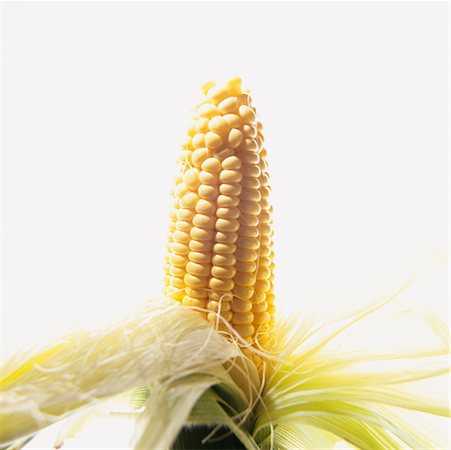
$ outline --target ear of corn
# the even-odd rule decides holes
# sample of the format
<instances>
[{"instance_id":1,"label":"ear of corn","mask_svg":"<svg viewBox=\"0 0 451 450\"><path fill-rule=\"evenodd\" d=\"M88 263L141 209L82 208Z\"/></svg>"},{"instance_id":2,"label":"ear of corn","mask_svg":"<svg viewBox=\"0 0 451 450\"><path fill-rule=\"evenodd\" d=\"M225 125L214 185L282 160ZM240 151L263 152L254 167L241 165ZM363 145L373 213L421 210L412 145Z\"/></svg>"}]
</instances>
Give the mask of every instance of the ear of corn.
<instances>
[{"instance_id":1,"label":"ear of corn","mask_svg":"<svg viewBox=\"0 0 451 450\"><path fill-rule=\"evenodd\" d=\"M208 82L204 87L205 100L196 108L180 158L180 172L175 182L165 269L165 294L187 306L200 308L208 321L222 329L226 329L225 321L245 340L263 345L268 341L274 313L273 273L274 265L272 218L272 208L269 202L270 191L267 158L261 124L258 120L249 94L241 89L241 79L235 77L223 86ZM218 321L219 314L224 322Z\"/></svg>"}]
</instances>

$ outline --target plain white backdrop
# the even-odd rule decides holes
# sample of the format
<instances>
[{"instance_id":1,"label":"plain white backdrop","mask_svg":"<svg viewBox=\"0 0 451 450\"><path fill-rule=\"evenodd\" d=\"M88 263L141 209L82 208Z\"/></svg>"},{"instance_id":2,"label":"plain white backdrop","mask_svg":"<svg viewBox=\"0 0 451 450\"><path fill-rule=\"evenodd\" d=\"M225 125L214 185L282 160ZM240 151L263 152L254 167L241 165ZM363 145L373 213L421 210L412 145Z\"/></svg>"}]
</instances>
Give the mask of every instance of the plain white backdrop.
<instances>
[{"instance_id":1,"label":"plain white backdrop","mask_svg":"<svg viewBox=\"0 0 451 450\"><path fill-rule=\"evenodd\" d=\"M448 2L412 3L256 3L18 3L4 2L2 22L2 83L3 229L2 342L4 355L42 340L74 330L104 324L141 305L145 299L160 295L171 183L192 106L200 99L200 84L210 79L224 79L239 73L252 95L264 126L272 178L276 250L278 307L284 311L298 311L302 317L319 317L365 305L417 274L418 281L404 298L407 303L430 308L445 319L449 316L447 264L436 264L448 250ZM377 333L369 338L378 343L382 336Z\"/></svg>"}]
</instances>

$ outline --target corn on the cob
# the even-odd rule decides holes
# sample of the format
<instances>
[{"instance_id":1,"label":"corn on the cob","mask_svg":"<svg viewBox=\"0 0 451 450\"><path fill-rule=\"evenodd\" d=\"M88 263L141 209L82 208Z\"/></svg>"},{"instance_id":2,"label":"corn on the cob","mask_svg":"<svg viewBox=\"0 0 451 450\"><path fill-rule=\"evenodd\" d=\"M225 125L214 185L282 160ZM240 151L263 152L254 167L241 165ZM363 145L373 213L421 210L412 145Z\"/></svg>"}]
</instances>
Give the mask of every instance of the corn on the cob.
<instances>
[{"instance_id":1,"label":"corn on the cob","mask_svg":"<svg viewBox=\"0 0 451 450\"><path fill-rule=\"evenodd\" d=\"M180 172L175 182L165 269L165 294L188 306L204 309L206 319L224 329L224 325L217 320L218 313L245 339L250 342L258 340L259 345L267 342L274 315L272 225L272 208L269 202L270 191L268 169L261 124L258 120L249 94L241 90L241 79L237 77L228 81L223 87L209 82L202 88L206 99L196 108L180 158Z\"/></svg>"}]
</instances>

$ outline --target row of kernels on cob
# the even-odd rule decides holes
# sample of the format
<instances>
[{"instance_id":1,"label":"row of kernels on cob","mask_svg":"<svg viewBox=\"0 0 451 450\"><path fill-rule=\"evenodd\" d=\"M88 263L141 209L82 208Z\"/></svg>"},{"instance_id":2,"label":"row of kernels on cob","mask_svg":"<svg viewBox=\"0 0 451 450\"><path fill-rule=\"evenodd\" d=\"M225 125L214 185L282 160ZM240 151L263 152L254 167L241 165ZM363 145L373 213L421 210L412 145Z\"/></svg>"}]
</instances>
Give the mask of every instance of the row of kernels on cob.
<instances>
[{"instance_id":1,"label":"row of kernels on cob","mask_svg":"<svg viewBox=\"0 0 451 450\"><path fill-rule=\"evenodd\" d=\"M180 159L180 171L173 194L174 204L171 214L170 231L165 278L166 294L185 305L206 309L205 318L224 327L218 320L218 313L244 338L251 342L257 335L261 344L266 340L274 311L272 230L269 180L261 124L257 120L249 95L241 91L241 79L235 78L222 87L211 85L205 85L206 100L196 109Z\"/></svg>"}]
</instances>

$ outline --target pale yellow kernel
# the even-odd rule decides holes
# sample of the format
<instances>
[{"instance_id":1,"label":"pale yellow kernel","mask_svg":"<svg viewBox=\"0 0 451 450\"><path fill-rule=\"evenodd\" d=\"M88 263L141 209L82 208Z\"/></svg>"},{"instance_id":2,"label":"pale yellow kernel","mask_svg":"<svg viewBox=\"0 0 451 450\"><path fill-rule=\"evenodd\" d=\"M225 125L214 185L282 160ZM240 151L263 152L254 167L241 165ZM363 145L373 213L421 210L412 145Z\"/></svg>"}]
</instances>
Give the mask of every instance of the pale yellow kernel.
<instances>
[{"instance_id":1,"label":"pale yellow kernel","mask_svg":"<svg viewBox=\"0 0 451 450\"><path fill-rule=\"evenodd\" d=\"M257 226L259 224L259 220L258 216L254 215L247 214L242 212L240 219L241 224L246 226L253 227Z\"/></svg>"},{"instance_id":2,"label":"pale yellow kernel","mask_svg":"<svg viewBox=\"0 0 451 450\"><path fill-rule=\"evenodd\" d=\"M239 105L238 101L236 97L232 96L224 99L218 105L218 109L221 114L226 114L234 112L238 107Z\"/></svg>"},{"instance_id":3,"label":"pale yellow kernel","mask_svg":"<svg viewBox=\"0 0 451 450\"><path fill-rule=\"evenodd\" d=\"M200 168L203 161L209 157L209 153L208 149L204 147L205 148L200 148L193 151L192 156L192 162L195 167Z\"/></svg>"},{"instance_id":4,"label":"pale yellow kernel","mask_svg":"<svg viewBox=\"0 0 451 450\"><path fill-rule=\"evenodd\" d=\"M163 277L164 284L166 285L166 286L170 284L170 276L167 275Z\"/></svg>"},{"instance_id":5,"label":"pale yellow kernel","mask_svg":"<svg viewBox=\"0 0 451 450\"><path fill-rule=\"evenodd\" d=\"M271 213L268 211L262 211L260 214L260 222L263 223L271 223L272 217L271 218Z\"/></svg>"},{"instance_id":6,"label":"pale yellow kernel","mask_svg":"<svg viewBox=\"0 0 451 450\"><path fill-rule=\"evenodd\" d=\"M230 311L231 311L231 302L229 301L222 301L210 300L207 305L207 309L217 312L220 310L221 312Z\"/></svg>"},{"instance_id":7,"label":"pale yellow kernel","mask_svg":"<svg viewBox=\"0 0 451 450\"><path fill-rule=\"evenodd\" d=\"M223 291L228 291L233 289L234 287L234 282L230 279L223 279L212 277L209 281L209 287L212 289Z\"/></svg>"},{"instance_id":8,"label":"pale yellow kernel","mask_svg":"<svg viewBox=\"0 0 451 450\"><path fill-rule=\"evenodd\" d=\"M268 246L262 246L260 250L260 256L263 257L269 257L272 253L272 251L270 247Z\"/></svg>"},{"instance_id":9,"label":"pale yellow kernel","mask_svg":"<svg viewBox=\"0 0 451 450\"><path fill-rule=\"evenodd\" d=\"M208 98L216 103L220 102L222 100L230 95L227 89L222 87L216 86L214 86L208 90L207 96Z\"/></svg>"},{"instance_id":10,"label":"pale yellow kernel","mask_svg":"<svg viewBox=\"0 0 451 450\"><path fill-rule=\"evenodd\" d=\"M264 142L262 138L263 137L261 137L257 135L254 139L256 140L256 144L258 148L258 149L262 149L263 143ZM260 156L263 157L263 155Z\"/></svg>"},{"instance_id":11,"label":"pale yellow kernel","mask_svg":"<svg viewBox=\"0 0 451 450\"><path fill-rule=\"evenodd\" d=\"M237 324L250 324L252 323L254 318L254 314L252 312L248 312L244 313L245 312L241 313L234 313L233 315L232 322L234 325Z\"/></svg>"},{"instance_id":12,"label":"pale yellow kernel","mask_svg":"<svg viewBox=\"0 0 451 450\"><path fill-rule=\"evenodd\" d=\"M216 106L210 103L205 103L199 107L197 111L199 116L201 117L205 117L209 119L217 115L218 114L218 110Z\"/></svg>"},{"instance_id":13,"label":"pale yellow kernel","mask_svg":"<svg viewBox=\"0 0 451 450\"><path fill-rule=\"evenodd\" d=\"M190 237L189 233L182 231L177 230L173 232L174 240L175 241L181 243L187 243L190 241Z\"/></svg>"},{"instance_id":14,"label":"pale yellow kernel","mask_svg":"<svg viewBox=\"0 0 451 450\"><path fill-rule=\"evenodd\" d=\"M272 228L270 224L268 223L261 223L260 226L260 232L262 236L267 235L267 236L271 235L272 231Z\"/></svg>"},{"instance_id":15,"label":"pale yellow kernel","mask_svg":"<svg viewBox=\"0 0 451 450\"><path fill-rule=\"evenodd\" d=\"M239 196L242 191L242 186L238 183L224 183L219 186L219 189L220 193L225 195L232 196Z\"/></svg>"},{"instance_id":16,"label":"pale yellow kernel","mask_svg":"<svg viewBox=\"0 0 451 450\"><path fill-rule=\"evenodd\" d=\"M216 133L221 135L225 135L228 131L230 127L227 121L221 116L214 116L210 121L208 126L210 130Z\"/></svg>"},{"instance_id":17,"label":"pale yellow kernel","mask_svg":"<svg viewBox=\"0 0 451 450\"><path fill-rule=\"evenodd\" d=\"M232 244L236 242L238 238L238 233L234 232L221 232L217 231L215 236L216 242L230 244Z\"/></svg>"},{"instance_id":18,"label":"pale yellow kernel","mask_svg":"<svg viewBox=\"0 0 451 450\"><path fill-rule=\"evenodd\" d=\"M256 250L260 247L260 243L258 239L249 239L240 237L237 242L237 246L241 248L243 248L251 250Z\"/></svg>"},{"instance_id":19,"label":"pale yellow kernel","mask_svg":"<svg viewBox=\"0 0 451 450\"><path fill-rule=\"evenodd\" d=\"M169 230L173 232L176 228L176 221L170 221L169 226Z\"/></svg>"},{"instance_id":20,"label":"pale yellow kernel","mask_svg":"<svg viewBox=\"0 0 451 450\"><path fill-rule=\"evenodd\" d=\"M175 266L183 267L185 266L187 262L187 258L185 256L174 254L173 253L170 257L170 263Z\"/></svg>"},{"instance_id":21,"label":"pale yellow kernel","mask_svg":"<svg viewBox=\"0 0 451 450\"><path fill-rule=\"evenodd\" d=\"M223 144L223 140L220 134L215 133L215 132L210 131L205 134L205 143L207 147L214 150L215 149L219 148Z\"/></svg>"},{"instance_id":22,"label":"pale yellow kernel","mask_svg":"<svg viewBox=\"0 0 451 450\"><path fill-rule=\"evenodd\" d=\"M196 121L195 128L196 132L200 133L204 133L208 131L209 127L209 119L205 117L202 117Z\"/></svg>"},{"instance_id":23,"label":"pale yellow kernel","mask_svg":"<svg viewBox=\"0 0 451 450\"><path fill-rule=\"evenodd\" d=\"M189 251L188 245L177 242L173 242L171 246L172 251L177 254L180 255L185 256L183 255L188 255Z\"/></svg>"},{"instance_id":24,"label":"pale yellow kernel","mask_svg":"<svg viewBox=\"0 0 451 450\"><path fill-rule=\"evenodd\" d=\"M257 178L261 175L261 171L259 166L257 165L246 164L245 166L244 164L241 170L244 177L248 177Z\"/></svg>"},{"instance_id":25,"label":"pale yellow kernel","mask_svg":"<svg viewBox=\"0 0 451 450\"><path fill-rule=\"evenodd\" d=\"M225 207L221 205L220 207L217 208L216 215L219 218L232 219L236 219L240 217L240 209L236 207L232 206L225 206ZM219 202L218 205L219 206Z\"/></svg>"},{"instance_id":26,"label":"pale yellow kernel","mask_svg":"<svg viewBox=\"0 0 451 450\"><path fill-rule=\"evenodd\" d=\"M235 207L239 205L240 203L240 197L236 196L232 196L220 194L217 198L217 203L218 207Z\"/></svg>"},{"instance_id":27,"label":"pale yellow kernel","mask_svg":"<svg viewBox=\"0 0 451 450\"><path fill-rule=\"evenodd\" d=\"M220 218L216 220L216 224L215 226L217 231L228 232L234 232L238 230L240 226L240 224L237 220L233 219L226 219Z\"/></svg>"},{"instance_id":28,"label":"pale yellow kernel","mask_svg":"<svg viewBox=\"0 0 451 450\"><path fill-rule=\"evenodd\" d=\"M192 121L189 126L188 129L188 134L191 136L195 134L196 125L196 121Z\"/></svg>"},{"instance_id":29,"label":"pale yellow kernel","mask_svg":"<svg viewBox=\"0 0 451 450\"><path fill-rule=\"evenodd\" d=\"M183 278L186 273L185 269L181 267L174 266L170 266L170 267L169 271L171 275L176 277Z\"/></svg>"},{"instance_id":30,"label":"pale yellow kernel","mask_svg":"<svg viewBox=\"0 0 451 450\"><path fill-rule=\"evenodd\" d=\"M236 298L239 299L243 301L248 301L251 299L254 294L254 287L252 286L238 286L237 284L233 290L233 295L235 296L234 300Z\"/></svg>"},{"instance_id":31,"label":"pale yellow kernel","mask_svg":"<svg viewBox=\"0 0 451 450\"><path fill-rule=\"evenodd\" d=\"M240 146L240 151L245 150L243 151L254 152L258 152L258 146L256 140L251 138L245 138L242 143L241 148Z\"/></svg>"},{"instance_id":32,"label":"pale yellow kernel","mask_svg":"<svg viewBox=\"0 0 451 450\"><path fill-rule=\"evenodd\" d=\"M264 267L270 267L272 263L272 262L271 258L267 257L260 257L259 260L259 266Z\"/></svg>"},{"instance_id":33,"label":"pale yellow kernel","mask_svg":"<svg viewBox=\"0 0 451 450\"><path fill-rule=\"evenodd\" d=\"M268 200L269 199L262 198L261 202L260 203L263 210L268 209L272 206L270 204Z\"/></svg>"},{"instance_id":34,"label":"pale yellow kernel","mask_svg":"<svg viewBox=\"0 0 451 450\"><path fill-rule=\"evenodd\" d=\"M228 157L222 161L222 165L223 169L235 170L239 170L241 168L242 164L240 159L236 156L230 156Z\"/></svg>"},{"instance_id":35,"label":"pale yellow kernel","mask_svg":"<svg viewBox=\"0 0 451 450\"><path fill-rule=\"evenodd\" d=\"M254 273L257 269L257 261L249 262L251 261L237 261L235 267L237 271L248 272Z\"/></svg>"},{"instance_id":36,"label":"pale yellow kernel","mask_svg":"<svg viewBox=\"0 0 451 450\"><path fill-rule=\"evenodd\" d=\"M213 242L211 241L198 241L193 239L189 241L189 249L195 252L209 252L211 251L213 246Z\"/></svg>"},{"instance_id":37,"label":"pale yellow kernel","mask_svg":"<svg viewBox=\"0 0 451 450\"><path fill-rule=\"evenodd\" d=\"M267 280L257 280L255 283L255 290L259 292L268 292L270 288L270 282Z\"/></svg>"},{"instance_id":38,"label":"pale yellow kernel","mask_svg":"<svg viewBox=\"0 0 451 450\"><path fill-rule=\"evenodd\" d=\"M206 277L210 275L211 265L207 264L202 264L189 261L186 266L186 269L187 273L201 277Z\"/></svg>"},{"instance_id":39,"label":"pale yellow kernel","mask_svg":"<svg viewBox=\"0 0 451 450\"><path fill-rule=\"evenodd\" d=\"M193 149L192 140L192 139L189 135L185 140L183 144L182 145L182 149L190 150Z\"/></svg>"},{"instance_id":40,"label":"pale yellow kernel","mask_svg":"<svg viewBox=\"0 0 451 450\"><path fill-rule=\"evenodd\" d=\"M253 315L253 323L259 325L265 323L269 321L271 317L269 313L266 311L262 312L254 312Z\"/></svg>"},{"instance_id":41,"label":"pale yellow kernel","mask_svg":"<svg viewBox=\"0 0 451 450\"><path fill-rule=\"evenodd\" d=\"M211 275L216 278L225 279L230 279L234 277L236 273L236 269L232 266L216 266L216 265L212 267L211 271Z\"/></svg>"},{"instance_id":42,"label":"pale yellow kernel","mask_svg":"<svg viewBox=\"0 0 451 450\"><path fill-rule=\"evenodd\" d=\"M184 278L184 280L187 286L193 288L206 288L208 285L208 278L206 277L201 277L187 273Z\"/></svg>"},{"instance_id":43,"label":"pale yellow kernel","mask_svg":"<svg viewBox=\"0 0 451 450\"><path fill-rule=\"evenodd\" d=\"M231 310L234 312L248 312L252 310L252 303L248 300L242 300L238 298L234 297L231 303Z\"/></svg>"},{"instance_id":44,"label":"pale yellow kernel","mask_svg":"<svg viewBox=\"0 0 451 450\"><path fill-rule=\"evenodd\" d=\"M240 199L240 201L246 201L259 202L261 199L261 195L259 191L258 190L248 189L244 189L241 194Z\"/></svg>"},{"instance_id":45,"label":"pale yellow kernel","mask_svg":"<svg viewBox=\"0 0 451 450\"><path fill-rule=\"evenodd\" d=\"M268 305L266 301L263 301L259 303L253 303L252 306L252 311L255 313L259 313L264 312L268 309Z\"/></svg>"},{"instance_id":46,"label":"pale yellow kernel","mask_svg":"<svg viewBox=\"0 0 451 450\"><path fill-rule=\"evenodd\" d=\"M179 158L179 162L182 164L190 165L191 163L192 150L183 150L180 155Z\"/></svg>"},{"instance_id":47,"label":"pale yellow kernel","mask_svg":"<svg viewBox=\"0 0 451 450\"><path fill-rule=\"evenodd\" d=\"M244 124L254 124L256 121L256 116L254 111L249 106L242 104L238 109L238 114Z\"/></svg>"},{"instance_id":48,"label":"pale yellow kernel","mask_svg":"<svg viewBox=\"0 0 451 450\"><path fill-rule=\"evenodd\" d=\"M241 161L244 164L258 164L260 161L260 155L257 153L244 150L240 150L239 153Z\"/></svg>"},{"instance_id":49,"label":"pale yellow kernel","mask_svg":"<svg viewBox=\"0 0 451 450\"><path fill-rule=\"evenodd\" d=\"M183 180L188 189L192 191L196 191L198 188L200 184L199 174L199 170L195 168L191 168L185 172L184 177L183 175Z\"/></svg>"},{"instance_id":50,"label":"pale yellow kernel","mask_svg":"<svg viewBox=\"0 0 451 450\"><path fill-rule=\"evenodd\" d=\"M193 218L192 222L195 227L198 227L208 229L213 229L215 226L215 220L214 216L212 216L204 214L199 214L198 212Z\"/></svg>"},{"instance_id":51,"label":"pale yellow kernel","mask_svg":"<svg viewBox=\"0 0 451 450\"><path fill-rule=\"evenodd\" d=\"M271 270L267 267L259 267L256 277L259 280L268 280L271 274Z\"/></svg>"},{"instance_id":52,"label":"pale yellow kernel","mask_svg":"<svg viewBox=\"0 0 451 450\"><path fill-rule=\"evenodd\" d=\"M211 172L203 170L200 173L200 179L202 184L212 185L216 185L219 183L219 179L218 174Z\"/></svg>"},{"instance_id":53,"label":"pale yellow kernel","mask_svg":"<svg viewBox=\"0 0 451 450\"><path fill-rule=\"evenodd\" d=\"M248 93L243 93L237 96L238 100L241 105L245 105L250 106L251 104L251 99Z\"/></svg>"},{"instance_id":54,"label":"pale yellow kernel","mask_svg":"<svg viewBox=\"0 0 451 450\"><path fill-rule=\"evenodd\" d=\"M193 227L190 232L190 237L197 241L207 241L212 240L214 235L214 231L211 229L206 229L197 227Z\"/></svg>"},{"instance_id":55,"label":"pale yellow kernel","mask_svg":"<svg viewBox=\"0 0 451 450\"><path fill-rule=\"evenodd\" d=\"M191 227L191 223L188 221L181 220L177 220L175 225L177 230L184 231L188 232L189 231Z\"/></svg>"},{"instance_id":56,"label":"pale yellow kernel","mask_svg":"<svg viewBox=\"0 0 451 450\"><path fill-rule=\"evenodd\" d=\"M226 158L232 155L234 155L235 151L233 149L226 147L227 148L223 148L215 149L213 152L214 156L215 156L221 161Z\"/></svg>"},{"instance_id":57,"label":"pale yellow kernel","mask_svg":"<svg viewBox=\"0 0 451 450\"><path fill-rule=\"evenodd\" d=\"M219 190L217 186L215 185L209 185L201 184L198 189L198 196L202 199L210 200L214 200L218 195Z\"/></svg>"},{"instance_id":58,"label":"pale yellow kernel","mask_svg":"<svg viewBox=\"0 0 451 450\"><path fill-rule=\"evenodd\" d=\"M228 143L230 147L234 149L238 147L241 143L243 139L243 136L240 130L236 128L232 128L229 132L228 137Z\"/></svg>"},{"instance_id":59,"label":"pale yellow kernel","mask_svg":"<svg viewBox=\"0 0 451 450\"><path fill-rule=\"evenodd\" d=\"M225 114L227 115L223 116L224 120L226 120L230 128L240 128L242 124L241 120L239 116L235 114Z\"/></svg>"},{"instance_id":60,"label":"pale yellow kernel","mask_svg":"<svg viewBox=\"0 0 451 450\"><path fill-rule=\"evenodd\" d=\"M251 226L241 225L240 230L239 229L238 234L243 237L253 238L257 238L259 235L259 231L258 226Z\"/></svg>"},{"instance_id":61,"label":"pale yellow kernel","mask_svg":"<svg viewBox=\"0 0 451 450\"><path fill-rule=\"evenodd\" d=\"M194 192L190 192L186 194L180 199L180 204L182 208L186 209L190 209L194 208L197 203L199 199L198 195Z\"/></svg>"},{"instance_id":62,"label":"pale yellow kernel","mask_svg":"<svg viewBox=\"0 0 451 450\"><path fill-rule=\"evenodd\" d=\"M192 297L198 298L201 299L208 299L208 288L206 287L202 288L198 288L186 287L185 290L186 294Z\"/></svg>"},{"instance_id":63,"label":"pale yellow kernel","mask_svg":"<svg viewBox=\"0 0 451 450\"><path fill-rule=\"evenodd\" d=\"M210 263L212 258L212 254L211 251L203 252L190 251L188 254L188 259L191 261L204 264L206 263Z\"/></svg>"},{"instance_id":64,"label":"pale yellow kernel","mask_svg":"<svg viewBox=\"0 0 451 450\"><path fill-rule=\"evenodd\" d=\"M240 204L240 208L243 213L252 215L256 215L260 214L261 210L261 206L258 202L250 201L241 201Z\"/></svg>"},{"instance_id":65,"label":"pale yellow kernel","mask_svg":"<svg viewBox=\"0 0 451 450\"><path fill-rule=\"evenodd\" d=\"M200 299L193 297L192 297L185 295L182 300L182 303L184 306L201 308L205 308L207 303L206 299Z\"/></svg>"},{"instance_id":66,"label":"pale yellow kernel","mask_svg":"<svg viewBox=\"0 0 451 450\"><path fill-rule=\"evenodd\" d=\"M251 324L235 324L234 329L241 337L246 338L252 336L255 330L254 326Z\"/></svg>"},{"instance_id":67,"label":"pale yellow kernel","mask_svg":"<svg viewBox=\"0 0 451 450\"><path fill-rule=\"evenodd\" d=\"M215 266L233 266L236 264L237 260L236 261L236 256L232 254L226 254L222 255L218 254L215 254L212 259L212 264Z\"/></svg>"},{"instance_id":68,"label":"pale yellow kernel","mask_svg":"<svg viewBox=\"0 0 451 450\"><path fill-rule=\"evenodd\" d=\"M266 301L267 299L267 293L259 292L255 292L255 293L251 300L253 304L261 304L261 303Z\"/></svg>"},{"instance_id":69,"label":"pale yellow kernel","mask_svg":"<svg viewBox=\"0 0 451 450\"><path fill-rule=\"evenodd\" d=\"M175 300L181 301L183 298L185 294L184 290L183 289L179 289L172 287L168 287L166 290L166 296L171 298Z\"/></svg>"},{"instance_id":70,"label":"pale yellow kernel","mask_svg":"<svg viewBox=\"0 0 451 450\"><path fill-rule=\"evenodd\" d=\"M244 124L242 130L243 136L249 138L256 138L257 136L257 131L256 127L252 126L248 124Z\"/></svg>"},{"instance_id":71,"label":"pale yellow kernel","mask_svg":"<svg viewBox=\"0 0 451 450\"><path fill-rule=\"evenodd\" d=\"M221 323L221 319L219 319L217 313L212 312L207 314L207 320L210 322L216 322L219 320L220 324ZM221 315L222 319L228 322L230 321L232 317L232 313L229 311L221 311Z\"/></svg>"},{"instance_id":72,"label":"pale yellow kernel","mask_svg":"<svg viewBox=\"0 0 451 450\"><path fill-rule=\"evenodd\" d=\"M197 133L193 138L192 141L192 145L194 149L205 147L205 142L206 142L205 138L205 134L201 133Z\"/></svg>"},{"instance_id":73,"label":"pale yellow kernel","mask_svg":"<svg viewBox=\"0 0 451 450\"><path fill-rule=\"evenodd\" d=\"M216 243L215 243L213 247L213 251L215 254L219 254L223 255L228 254L234 254L236 250L236 245L232 244Z\"/></svg>"},{"instance_id":74,"label":"pale yellow kernel","mask_svg":"<svg viewBox=\"0 0 451 450\"><path fill-rule=\"evenodd\" d=\"M221 170L221 163L217 158L213 157L209 157L203 162L201 166L202 170L208 171L214 173L219 173Z\"/></svg>"},{"instance_id":75,"label":"pale yellow kernel","mask_svg":"<svg viewBox=\"0 0 451 450\"><path fill-rule=\"evenodd\" d=\"M249 261L251 262L257 260L258 255L257 251L240 248L238 248L236 254L237 259L240 261Z\"/></svg>"},{"instance_id":76,"label":"pale yellow kernel","mask_svg":"<svg viewBox=\"0 0 451 450\"><path fill-rule=\"evenodd\" d=\"M183 183L178 184L175 189L175 196L179 198L180 198L184 195L190 191L186 185L182 182Z\"/></svg>"},{"instance_id":77,"label":"pale yellow kernel","mask_svg":"<svg viewBox=\"0 0 451 450\"><path fill-rule=\"evenodd\" d=\"M272 242L272 237L271 235L269 236L261 236L260 238L260 242L262 246L269 246Z\"/></svg>"},{"instance_id":78,"label":"pale yellow kernel","mask_svg":"<svg viewBox=\"0 0 451 450\"><path fill-rule=\"evenodd\" d=\"M219 176L220 182L225 184L238 183L243 179L242 175L240 171L223 169L220 173Z\"/></svg>"},{"instance_id":79,"label":"pale yellow kernel","mask_svg":"<svg viewBox=\"0 0 451 450\"><path fill-rule=\"evenodd\" d=\"M229 92L234 93L232 94L237 95L241 94L241 90L242 80L239 76L236 76L227 81L225 85Z\"/></svg>"},{"instance_id":80,"label":"pale yellow kernel","mask_svg":"<svg viewBox=\"0 0 451 450\"><path fill-rule=\"evenodd\" d=\"M259 189L260 187L260 180L257 178L247 177L242 179L241 184L244 189Z\"/></svg>"},{"instance_id":81,"label":"pale yellow kernel","mask_svg":"<svg viewBox=\"0 0 451 450\"><path fill-rule=\"evenodd\" d=\"M199 213L209 215L214 215L216 210L216 206L214 202L212 201L207 200L203 199L200 199L197 203L195 208L197 213Z\"/></svg>"},{"instance_id":82,"label":"pale yellow kernel","mask_svg":"<svg viewBox=\"0 0 451 450\"><path fill-rule=\"evenodd\" d=\"M173 287L181 289L182 287L183 289L185 285L183 279L178 277L171 277L170 282Z\"/></svg>"},{"instance_id":83,"label":"pale yellow kernel","mask_svg":"<svg viewBox=\"0 0 451 450\"><path fill-rule=\"evenodd\" d=\"M237 272L235 277L234 280L236 284L236 285L243 286L253 286L255 282L255 276L253 273L249 272Z\"/></svg>"}]
</instances>

